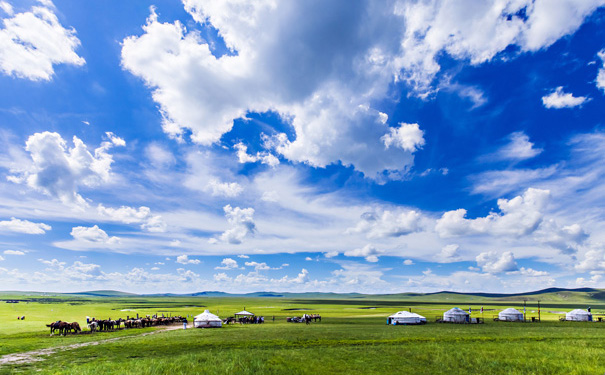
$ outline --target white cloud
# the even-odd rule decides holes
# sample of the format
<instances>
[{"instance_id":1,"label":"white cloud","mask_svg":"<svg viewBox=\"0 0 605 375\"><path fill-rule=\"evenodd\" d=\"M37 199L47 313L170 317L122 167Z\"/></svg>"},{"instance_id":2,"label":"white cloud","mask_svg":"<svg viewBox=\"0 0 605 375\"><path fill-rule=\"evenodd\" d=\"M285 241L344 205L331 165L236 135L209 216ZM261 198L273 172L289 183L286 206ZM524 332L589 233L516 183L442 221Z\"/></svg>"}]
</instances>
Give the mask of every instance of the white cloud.
<instances>
[{"instance_id":1,"label":"white cloud","mask_svg":"<svg viewBox=\"0 0 605 375\"><path fill-rule=\"evenodd\" d=\"M188 255L179 255L181 256L177 256L176 261L177 263L184 264L199 264L202 262L198 259L190 259L189 260Z\"/></svg>"},{"instance_id":2,"label":"white cloud","mask_svg":"<svg viewBox=\"0 0 605 375\"><path fill-rule=\"evenodd\" d=\"M223 269L225 270L236 269L239 267L237 261L231 258L226 258L222 260L221 263L222 266L218 266L214 268L216 269Z\"/></svg>"},{"instance_id":3,"label":"white cloud","mask_svg":"<svg viewBox=\"0 0 605 375\"><path fill-rule=\"evenodd\" d=\"M441 252L437 255L435 260L440 263L447 263L454 262L460 260L460 255L458 251L460 246L457 244L448 244L441 249Z\"/></svg>"},{"instance_id":4,"label":"white cloud","mask_svg":"<svg viewBox=\"0 0 605 375\"><path fill-rule=\"evenodd\" d=\"M271 167L277 166L280 162L278 158L271 154L267 152L259 152L255 155L251 155L247 153L247 146L240 142L233 147L237 150L237 153L239 163L253 163L259 161L263 164L267 164Z\"/></svg>"},{"instance_id":5,"label":"white cloud","mask_svg":"<svg viewBox=\"0 0 605 375\"><path fill-rule=\"evenodd\" d=\"M523 160L532 158L540 154L543 150L539 148L534 148L534 144L529 141L529 137L523 132L515 132L508 135L509 143L502 147L494 154L488 155L487 158L492 158L498 160Z\"/></svg>"},{"instance_id":6,"label":"white cloud","mask_svg":"<svg viewBox=\"0 0 605 375\"><path fill-rule=\"evenodd\" d=\"M337 251L330 251L325 253L324 252L324 257L328 258L332 258L338 256L339 254L339 252Z\"/></svg>"},{"instance_id":7,"label":"white cloud","mask_svg":"<svg viewBox=\"0 0 605 375\"><path fill-rule=\"evenodd\" d=\"M523 276L535 277L539 277L548 276L549 274L548 272L544 271L538 271L531 268L520 267L518 271L507 272L509 273L507 274L519 274Z\"/></svg>"},{"instance_id":8,"label":"white cloud","mask_svg":"<svg viewBox=\"0 0 605 375\"><path fill-rule=\"evenodd\" d=\"M109 182L111 178L111 165L114 159L107 152L111 147L124 145L124 141L110 133L105 133L109 140L103 142L92 154L81 140L74 135L73 140L74 147L68 148L66 141L58 133L45 132L36 133L28 138L25 149L30 153L31 162L11 169L12 175L8 177L10 181L17 183L23 183L34 189L53 197L59 198L63 203L72 205L87 206L86 202L78 193L81 186L94 187Z\"/></svg>"},{"instance_id":9,"label":"white cloud","mask_svg":"<svg viewBox=\"0 0 605 375\"><path fill-rule=\"evenodd\" d=\"M488 273L495 274L507 272L517 271L518 268L513 253L509 251L500 254L495 251L491 251L487 252L480 253L476 258L477 266L481 267L482 271Z\"/></svg>"},{"instance_id":10,"label":"white cloud","mask_svg":"<svg viewBox=\"0 0 605 375\"><path fill-rule=\"evenodd\" d=\"M67 29L62 26L54 12L54 8L51 3L45 6L33 6L30 11L16 14L8 3L1 1L0 7L10 18L2 18L4 28L0 28L0 69L4 74L32 80L50 80L54 74L54 65L61 64L68 64L82 67L86 61L75 52L80 43L73 28Z\"/></svg>"},{"instance_id":11,"label":"white cloud","mask_svg":"<svg viewBox=\"0 0 605 375\"><path fill-rule=\"evenodd\" d=\"M413 210L403 210L399 212L394 212L386 210L381 212L367 212L362 215L360 220L355 227L347 229L346 233L350 234L359 233L365 233L367 238L372 239L390 237L397 237L409 234L420 230L420 223L421 215L417 212Z\"/></svg>"},{"instance_id":12,"label":"white cloud","mask_svg":"<svg viewBox=\"0 0 605 375\"><path fill-rule=\"evenodd\" d=\"M0 221L0 231L7 231L20 233L31 234L44 234L53 228L45 223L35 223L27 220L23 220L17 219L13 217L10 221Z\"/></svg>"},{"instance_id":13,"label":"white cloud","mask_svg":"<svg viewBox=\"0 0 605 375\"><path fill-rule=\"evenodd\" d=\"M133 207L126 206L122 206L119 208L112 208L106 207L101 204L99 204L97 208L98 213L102 215L110 218L113 220L127 224L133 224L131 223L141 224L141 228L151 232L164 232L166 229L166 225L159 215L152 215L149 207L142 206L137 209Z\"/></svg>"},{"instance_id":14,"label":"white cloud","mask_svg":"<svg viewBox=\"0 0 605 375\"><path fill-rule=\"evenodd\" d=\"M291 278L286 275L281 279L278 280L272 279L271 282L276 282L282 284L303 284L309 282L309 271L303 268L299 274L294 278Z\"/></svg>"},{"instance_id":15,"label":"white cloud","mask_svg":"<svg viewBox=\"0 0 605 375\"><path fill-rule=\"evenodd\" d=\"M542 97L542 101L543 105L547 108L553 108L557 109L564 108L571 108L579 106L590 100L590 98L581 96L576 98L572 93L567 93L563 92L563 87L559 86L552 92L548 95Z\"/></svg>"},{"instance_id":16,"label":"white cloud","mask_svg":"<svg viewBox=\"0 0 605 375\"><path fill-rule=\"evenodd\" d=\"M598 54L599 57L602 61L603 66L599 69L598 74L596 80L596 86L605 92L605 49L601 50Z\"/></svg>"},{"instance_id":17,"label":"white cloud","mask_svg":"<svg viewBox=\"0 0 605 375\"><path fill-rule=\"evenodd\" d=\"M153 267L149 269L152 271L156 271L161 269L158 267Z\"/></svg>"},{"instance_id":18,"label":"white cloud","mask_svg":"<svg viewBox=\"0 0 605 375\"><path fill-rule=\"evenodd\" d=\"M4 257L0 256L0 261L4 261L6 259Z\"/></svg>"},{"instance_id":19,"label":"white cloud","mask_svg":"<svg viewBox=\"0 0 605 375\"><path fill-rule=\"evenodd\" d=\"M230 204L223 207L227 219L232 228L224 232L219 237L221 241L233 244L241 244L244 238L249 234L253 234L256 230L256 226L253 218L254 212L254 208L247 208L243 209L238 207L233 208Z\"/></svg>"},{"instance_id":20,"label":"white cloud","mask_svg":"<svg viewBox=\"0 0 605 375\"><path fill-rule=\"evenodd\" d=\"M407 259L403 261L403 264L407 266L415 264L414 263L411 259Z\"/></svg>"},{"instance_id":21,"label":"white cloud","mask_svg":"<svg viewBox=\"0 0 605 375\"><path fill-rule=\"evenodd\" d=\"M521 236L529 234L535 231L541 222L543 217L543 211L547 204L550 198L550 192L547 190L528 188L523 195L509 200L503 199L499 199L497 203L501 213L492 212L485 217L481 217L474 219L466 219L466 209L460 209L446 212L437 222L435 228L436 232L442 237L448 237L464 235L481 234Z\"/></svg>"},{"instance_id":22,"label":"white cloud","mask_svg":"<svg viewBox=\"0 0 605 375\"><path fill-rule=\"evenodd\" d=\"M390 128L388 133L381 137L382 140L386 149L392 146L397 147L410 152L414 152L422 148L425 143L423 136L424 134L422 130L420 130L419 125L415 123L414 124L400 123L398 128Z\"/></svg>"},{"instance_id":23,"label":"white cloud","mask_svg":"<svg viewBox=\"0 0 605 375\"><path fill-rule=\"evenodd\" d=\"M8 255L16 255L20 256L25 255L25 252L17 250L5 250L3 253L3 254Z\"/></svg>"},{"instance_id":24,"label":"white cloud","mask_svg":"<svg viewBox=\"0 0 605 375\"><path fill-rule=\"evenodd\" d=\"M81 226L73 227L71 232L71 236L76 240L93 243L106 244L116 244L120 242L119 238L114 236L110 237L105 231L101 229L96 225L92 227L85 227Z\"/></svg>"},{"instance_id":25,"label":"white cloud","mask_svg":"<svg viewBox=\"0 0 605 375\"><path fill-rule=\"evenodd\" d=\"M212 179L208 182L206 190L210 192L212 196L227 197L235 197L239 195L243 191L243 187L239 184L235 182L227 183L223 182L218 179Z\"/></svg>"},{"instance_id":26,"label":"white cloud","mask_svg":"<svg viewBox=\"0 0 605 375\"><path fill-rule=\"evenodd\" d=\"M237 256L239 258L248 259L249 257L250 256L243 254L241 254Z\"/></svg>"},{"instance_id":27,"label":"white cloud","mask_svg":"<svg viewBox=\"0 0 605 375\"><path fill-rule=\"evenodd\" d=\"M312 261L314 260L310 257L306 257L305 260L306 261Z\"/></svg>"},{"instance_id":28,"label":"white cloud","mask_svg":"<svg viewBox=\"0 0 605 375\"><path fill-rule=\"evenodd\" d=\"M366 261L371 262L378 262L378 256L383 255L383 252L377 249L373 245L368 244L362 248L352 249L354 250L348 250L344 252L344 255L350 257L364 257Z\"/></svg>"},{"instance_id":29,"label":"white cloud","mask_svg":"<svg viewBox=\"0 0 605 375\"><path fill-rule=\"evenodd\" d=\"M371 2L344 3L268 1L264 2L225 1L217 4L200 0L185 0L185 10L201 25L211 25L217 30L231 53L215 56L213 44L203 40L197 30L188 31L181 22L161 23L153 10L140 36L130 36L123 41L122 66L145 81L161 111L164 131L179 140L190 130L192 141L205 145L216 143L231 130L235 119L245 119L247 113L275 112L294 129L292 140L284 134L272 134L272 147L253 155L238 151L240 161L251 162L264 152L274 151L290 161L322 167L339 162L379 181L386 179L401 179L413 164L413 154L424 142L420 129L412 125L389 127L387 116L369 105L389 97L393 83L404 80L417 95L425 95L435 90L434 80L441 69L439 58L444 55L476 65L489 61L512 45L518 46L521 52L536 51L575 31L589 14L602 4L602 0L538 0L495 1L469 5L464 2L449 0L401 2L388 7L378 6ZM479 105L485 100L477 89L461 92Z\"/></svg>"},{"instance_id":30,"label":"white cloud","mask_svg":"<svg viewBox=\"0 0 605 375\"><path fill-rule=\"evenodd\" d=\"M254 267L255 271L266 270L270 270L271 268L264 262L260 263L256 262L252 261L254 262L245 262L245 266L250 267Z\"/></svg>"}]
</instances>

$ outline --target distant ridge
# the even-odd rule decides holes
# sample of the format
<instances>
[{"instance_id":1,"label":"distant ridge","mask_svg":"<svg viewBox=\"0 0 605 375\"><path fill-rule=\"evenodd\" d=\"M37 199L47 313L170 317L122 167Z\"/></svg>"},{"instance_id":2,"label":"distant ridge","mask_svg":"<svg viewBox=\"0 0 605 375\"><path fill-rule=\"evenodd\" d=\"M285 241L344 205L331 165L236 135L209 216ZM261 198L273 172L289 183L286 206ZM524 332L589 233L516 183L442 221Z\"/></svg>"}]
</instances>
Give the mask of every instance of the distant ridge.
<instances>
[{"instance_id":1,"label":"distant ridge","mask_svg":"<svg viewBox=\"0 0 605 375\"><path fill-rule=\"evenodd\" d=\"M523 298L538 298L542 296L548 299L556 298L560 300L575 299L605 301L605 290L590 288L582 288L568 289L555 287L530 292L514 293L487 293L483 292L471 293L448 291L425 293L410 292L404 293L382 294L340 293L326 292L307 292L299 293L266 291L236 294L218 291L204 291L192 293L166 293L144 294L131 293L113 290L98 290L67 293L47 292L38 292L0 291L0 294L10 295L17 294L46 295L65 295L97 297L186 297L229 297L236 298L240 297L255 298L327 299L384 299L388 300L433 299L448 295L466 297L471 299L476 297L500 299Z\"/></svg>"}]
</instances>

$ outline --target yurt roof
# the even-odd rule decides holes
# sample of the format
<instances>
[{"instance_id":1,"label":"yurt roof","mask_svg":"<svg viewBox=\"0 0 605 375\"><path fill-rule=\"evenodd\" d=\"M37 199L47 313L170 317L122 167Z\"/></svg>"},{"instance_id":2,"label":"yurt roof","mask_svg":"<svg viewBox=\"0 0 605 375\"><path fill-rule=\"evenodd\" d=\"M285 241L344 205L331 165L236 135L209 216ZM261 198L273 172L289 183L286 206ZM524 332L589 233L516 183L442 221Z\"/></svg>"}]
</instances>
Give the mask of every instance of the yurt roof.
<instances>
[{"instance_id":1,"label":"yurt roof","mask_svg":"<svg viewBox=\"0 0 605 375\"><path fill-rule=\"evenodd\" d=\"M409 317L413 317L426 318L416 313L412 313L407 311L400 311L390 316L389 317L389 318L393 318L402 317L400 318Z\"/></svg>"},{"instance_id":2,"label":"yurt roof","mask_svg":"<svg viewBox=\"0 0 605 375\"><path fill-rule=\"evenodd\" d=\"M501 311L500 314L516 314L514 315L522 314L521 312L514 308L508 308L506 309Z\"/></svg>"},{"instance_id":3,"label":"yurt roof","mask_svg":"<svg viewBox=\"0 0 605 375\"><path fill-rule=\"evenodd\" d=\"M455 307L445 312L445 314L452 315L469 315L468 312L465 311L457 307Z\"/></svg>"},{"instance_id":4,"label":"yurt roof","mask_svg":"<svg viewBox=\"0 0 605 375\"><path fill-rule=\"evenodd\" d=\"M209 310L205 310L204 312L194 317L194 320L205 321L221 321L221 319L217 316L209 312Z\"/></svg>"},{"instance_id":5,"label":"yurt roof","mask_svg":"<svg viewBox=\"0 0 605 375\"><path fill-rule=\"evenodd\" d=\"M239 312L234 315L244 315L252 316L256 315L252 313L245 310L243 310Z\"/></svg>"},{"instance_id":6,"label":"yurt roof","mask_svg":"<svg viewBox=\"0 0 605 375\"><path fill-rule=\"evenodd\" d=\"M576 309L567 313L567 314L572 315L593 315L585 310L580 309Z\"/></svg>"}]
</instances>

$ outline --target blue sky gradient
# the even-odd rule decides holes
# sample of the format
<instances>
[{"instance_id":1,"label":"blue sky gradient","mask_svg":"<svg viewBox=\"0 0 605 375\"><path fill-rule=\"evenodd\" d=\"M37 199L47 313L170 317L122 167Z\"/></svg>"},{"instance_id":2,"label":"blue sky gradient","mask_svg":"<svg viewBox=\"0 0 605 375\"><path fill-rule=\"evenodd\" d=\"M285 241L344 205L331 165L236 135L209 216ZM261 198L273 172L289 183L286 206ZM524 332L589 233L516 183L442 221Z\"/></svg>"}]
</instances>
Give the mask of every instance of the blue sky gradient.
<instances>
[{"instance_id":1,"label":"blue sky gradient","mask_svg":"<svg viewBox=\"0 0 605 375\"><path fill-rule=\"evenodd\" d=\"M5 290L74 291L90 289L117 289L130 292L263 291L314 291L375 293L452 291L517 292L549 287L603 287L605 268L604 162L605 46L605 1L556 0L462 1L400 1L216 2L197 0L140 2L0 1L0 282Z\"/></svg>"}]
</instances>

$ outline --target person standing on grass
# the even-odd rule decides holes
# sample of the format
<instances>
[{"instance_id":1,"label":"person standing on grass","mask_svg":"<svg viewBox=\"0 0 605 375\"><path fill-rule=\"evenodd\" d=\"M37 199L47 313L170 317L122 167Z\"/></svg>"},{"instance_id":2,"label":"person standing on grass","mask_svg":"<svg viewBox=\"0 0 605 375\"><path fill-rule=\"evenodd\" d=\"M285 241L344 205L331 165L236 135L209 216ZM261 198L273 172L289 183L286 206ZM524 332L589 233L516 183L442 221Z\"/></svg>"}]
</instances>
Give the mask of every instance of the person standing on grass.
<instances>
[{"instance_id":1,"label":"person standing on grass","mask_svg":"<svg viewBox=\"0 0 605 375\"><path fill-rule=\"evenodd\" d=\"M187 329L187 324L188 322L186 318L183 320L183 329Z\"/></svg>"}]
</instances>

